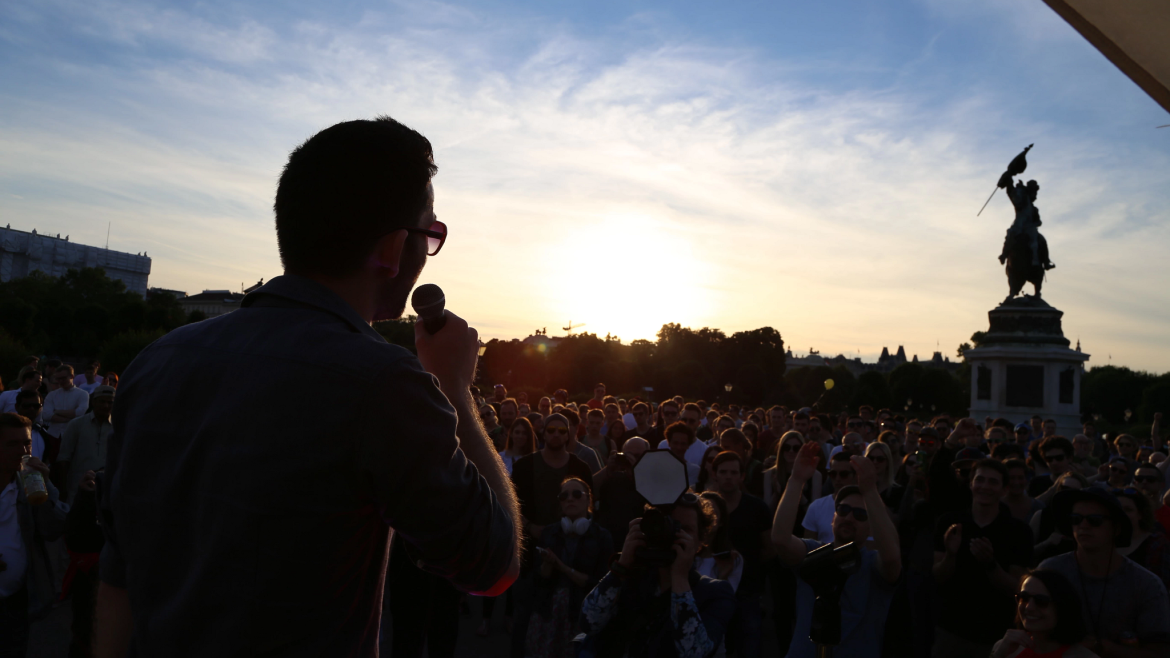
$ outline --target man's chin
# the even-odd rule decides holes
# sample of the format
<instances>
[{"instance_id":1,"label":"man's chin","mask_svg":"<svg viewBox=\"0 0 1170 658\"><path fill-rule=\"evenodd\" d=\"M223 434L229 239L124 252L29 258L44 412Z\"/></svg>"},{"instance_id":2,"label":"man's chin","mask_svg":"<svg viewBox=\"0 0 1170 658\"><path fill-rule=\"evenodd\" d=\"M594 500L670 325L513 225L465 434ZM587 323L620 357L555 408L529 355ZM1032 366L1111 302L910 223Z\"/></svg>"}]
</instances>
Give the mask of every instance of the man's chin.
<instances>
[{"instance_id":1,"label":"man's chin","mask_svg":"<svg viewBox=\"0 0 1170 658\"><path fill-rule=\"evenodd\" d=\"M378 308L375 313L373 320L376 322L382 321L397 320L401 319L405 308L405 300L393 304Z\"/></svg>"}]
</instances>

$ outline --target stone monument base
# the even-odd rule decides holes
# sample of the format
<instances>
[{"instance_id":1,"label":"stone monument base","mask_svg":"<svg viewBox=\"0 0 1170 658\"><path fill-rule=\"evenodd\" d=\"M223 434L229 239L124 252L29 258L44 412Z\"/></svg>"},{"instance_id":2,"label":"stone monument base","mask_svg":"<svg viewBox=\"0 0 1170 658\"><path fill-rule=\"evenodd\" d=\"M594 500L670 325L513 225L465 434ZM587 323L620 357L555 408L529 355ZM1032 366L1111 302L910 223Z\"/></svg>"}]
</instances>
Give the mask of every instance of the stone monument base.
<instances>
[{"instance_id":1,"label":"stone monument base","mask_svg":"<svg viewBox=\"0 0 1170 658\"><path fill-rule=\"evenodd\" d=\"M990 329L977 338L976 346L963 355L971 367L971 396L970 415L976 419L1005 417L1014 423L1027 422L1034 414L1057 422L1057 433L1070 439L1080 431L1080 385L1084 363L1090 356L1070 347L1061 329L1062 313L1039 298L1026 295L1006 301L989 312Z\"/></svg>"}]
</instances>

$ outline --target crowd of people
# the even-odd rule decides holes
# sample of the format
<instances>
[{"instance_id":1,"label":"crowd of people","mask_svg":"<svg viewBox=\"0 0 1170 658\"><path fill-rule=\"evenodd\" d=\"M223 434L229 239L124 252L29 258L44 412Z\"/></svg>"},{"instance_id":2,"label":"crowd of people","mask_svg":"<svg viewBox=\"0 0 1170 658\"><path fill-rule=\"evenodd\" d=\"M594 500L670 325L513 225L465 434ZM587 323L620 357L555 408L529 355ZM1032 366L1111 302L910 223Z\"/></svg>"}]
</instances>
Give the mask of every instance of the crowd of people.
<instances>
[{"instance_id":1,"label":"crowd of people","mask_svg":"<svg viewBox=\"0 0 1170 658\"><path fill-rule=\"evenodd\" d=\"M870 406L832 416L812 409L756 408L671 398L659 401L615 398L600 383L586 402L573 402L565 389L535 401L497 385L486 395L474 388L480 419L514 484L523 518L524 565L516 585L498 597L485 599L478 636L507 632L513 657L652 656L756 658L762 654L763 634L771 631L782 656L815 656L818 643L834 644L836 656L1149 658L1170 653L1170 469L1158 413L1147 441L1128 434L1105 437L1089 421L1071 438L1059 435L1054 420L911 418ZM70 656L88 656L101 539L94 485L104 465L118 377L91 360L79 374L67 363L30 359L0 403L0 657L24 655L30 621L69 600L74 616ZM383 653L394 656L453 656L466 599L445 579L417 568L397 537L385 578L390 623L383 627ZM672 505L651 509L637 489L637 464L652 450L669 451L686 477L687 491ZM34 505L23 483L31 473L43 474L48 500ZM497 605L504 606L504 629L490 623ZM655 542L663 526L670 530L667 549Z\"/></svg>"}]
</instances>

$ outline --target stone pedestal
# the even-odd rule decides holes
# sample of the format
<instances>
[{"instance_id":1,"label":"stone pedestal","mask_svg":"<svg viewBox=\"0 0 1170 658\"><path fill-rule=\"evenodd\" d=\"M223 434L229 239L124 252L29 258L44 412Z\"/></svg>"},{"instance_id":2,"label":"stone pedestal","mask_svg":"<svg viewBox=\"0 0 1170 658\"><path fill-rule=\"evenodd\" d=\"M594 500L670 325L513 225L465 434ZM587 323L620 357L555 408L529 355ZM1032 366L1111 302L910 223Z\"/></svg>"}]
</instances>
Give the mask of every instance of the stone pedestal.
<instances>
[{"instance_id":1,"label":"stone pedestal","mask_svg":"<svg viewBox=\"0 0 1170 658\"><path fill-rule=\"evenodd\" d=\"M964 356L971 367L971 396L970 415L975 419L1006 417L1014 423L1024 422L1036 415L1056 420L1058 434L1071 438L1080 431L1080 386L1084 363L1090 356L1070 348L1061 328L1062 313L1040 299L1026 296L1010 300L989 312L990 328Z\"/></svg>"}]
</instances>

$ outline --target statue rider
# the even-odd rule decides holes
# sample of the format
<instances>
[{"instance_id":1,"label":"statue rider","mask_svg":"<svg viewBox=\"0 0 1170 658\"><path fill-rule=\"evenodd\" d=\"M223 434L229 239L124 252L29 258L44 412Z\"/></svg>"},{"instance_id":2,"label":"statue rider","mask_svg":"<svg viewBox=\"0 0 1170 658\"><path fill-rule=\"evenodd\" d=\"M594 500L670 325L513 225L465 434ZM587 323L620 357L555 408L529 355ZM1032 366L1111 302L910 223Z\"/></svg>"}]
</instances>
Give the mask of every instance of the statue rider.
<instances>
[{"instance_id":1,"label":"statue rider","mask_svg":"<svg viewBox=\"0 0 1170 658\"><path fill-rule=\"evenodd\" d=\"M1040 185L1034 180L1030 180L1026 185L1022 182L1016 182L1014 186L1009 183L1004 187L1016 210L1015 220L1007 232L1002 252L999 258L1002 265L1009 255L1011 239L1018 237L1027 240L1032 259L1031 263L1034 267L1042 265L1046 271L1056 267L1048 259L1047 241L1037 232L1041 222L1038 209L1034 205Z\"/></svg>"}]
</instances>

